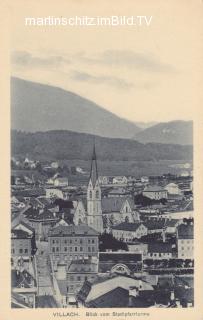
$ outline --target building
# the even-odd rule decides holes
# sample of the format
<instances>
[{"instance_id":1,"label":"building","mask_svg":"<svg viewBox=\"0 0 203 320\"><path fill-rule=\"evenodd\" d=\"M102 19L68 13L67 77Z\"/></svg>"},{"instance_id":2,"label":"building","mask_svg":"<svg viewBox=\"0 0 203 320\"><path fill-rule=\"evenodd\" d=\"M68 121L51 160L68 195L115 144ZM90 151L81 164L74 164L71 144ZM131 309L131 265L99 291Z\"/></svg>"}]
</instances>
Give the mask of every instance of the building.
<instances>
[{"instance_id":1,"label":"building","mask_svg":"<svg viewBox=\"0 0 203 320\"><path fill-rule=\"evenodd\" d=\"M144 256L146 256L148 252L148 245L147 243L143 243L138 241L134 241L132 242L131 242L127 244L128 248L129 253L130 252L139 253L143 255Z\"/></svg>"},{"instance_id":2,"label":"building","mask_svg":"<svg viewBox=\"0 0 203 320\"><path fill-rule=\"evenodd\" d=\"M161 243L149 243L148 246L148 258L151 259L169 259L173 257L172 250L172 245L168 243L163 243L163 242Z\"/></svg>"},{"instance_id":3,"label":"building","mask_svg":"<svg viewBox=\"0 0 203 320\"><path fill-rule=\"evenodd\" d=\"M56 177L58 178L54 179L54 186L57 187L67 187L68 185L68 178L64 177Z\"/></svg>"},{"instance_id":4,"label":"building","mask_svg":"<svg viewBox=\"0 0 203 320\"><path fill-rule=\"evenodd\" d=\"M143 236L147 235L147 227L142 223L131 223L123 222L116 226L113 226L112 229L112 233L115 238L122 241L127 242L134 241L132 240L136 238L138 239L142 237Z\"/></svg>"},{"instance_id":5,"label":"building","mask_svg":"<svg viewBox=\"0 0 203 320\"><path fill-rule=\"evenodd\" d=\"M177 242L178 258L181 259L193 259L194 253L194 233L193 226L192 224L186 225L188 224L182 224L178 226L177 231Z\"/></svg>"},{"instance_id":6,"label":"building","mask_svg":"<svg viewBox=\"0 0 203 320\"><path fill-rule=\"evenodd\" d=\"M167 184L164 188L166 191L167 189L168 194L173 195L181 195L181 191L178 185L174 183L171 183Z\"/></svg>"},{"instance_id":7,"label":"building","mask_svg":"<svg viewBox=\"0 0 203 320\"><path fill-rule=\"evenodd\" d=\"M20 229L12 229L11 232L11 256L13 260L13 261L21 257L27 259L25 258L30 258L32 255L32 235L25 231Z\"/></svg>"},{"instance_id":8,"label":"building","mask_svg":"<svg viewBox=\"0 0 203 320\"><path fill-rule=\"evenodd\" d=\"M162 232L165 228L166 220L161 218L160 219L156 218L151 218L147 219L144 223L144 224L146 227L148 231L148 234L161 233L162 233Z\"/></svg>"},{"instance_id":9,"label":"building","mask_svg":"<svg viewBox=\"0 0 203 320\"><path fill-rule=\"evenodd\" d=\"M68 289L68 293L69 295L78 293L82 286L84 282L90 280L94 280L97 278L98 270L98 263L90 260L75 260L77 261L72 261L69 267L68 268L66 275L67 275Z\"/></svg>"},{"instance_id":10,"label":"building","mask_svg":"<svg viewBox=\"0 0 203 320\"><path fill-rule=\"evenodd\" d=\"M89 259L94 257L96 259L98 256L98 232L94 229L86 225L82 225L74 226L75 225L67 226L60 225L50 230L48 239L49 243L49 253L53 262L54 268L57 271L57 264L63 259L68 266L72 260L78 260Z\"/></svg>"},{"instance_id":11,"label":"building","mask_svg":"<svg viewBox=\"0 0 203 320\"><path fill-rule=\"evenodd\" d=\"M142 255L141 253L124 251L122 252L116 251L118 252L99 252L99 273L102 274L115 274L129 275L142 270Z\"/></svg>"},{"instance_id":12,"label":"building","mask_svg":"<svg viewBox=\"0 0 203 320\"><path fill-rule=\"evenodd\" d=\"M17 308L21 307L22 308L26 307L29 308L35 308L36 304L37 286L37 284L35 278L26 270L22 270L16 269L18 270L11 270L11 281L12 301L13 307Z\"/></svg>"},{"instance_id":13,"label":"building","mask_svg":"<svg viewBox=\"0 0 203 320\"><path fill-rule=\"evenodd\" d=\"M106 222L106 225L111 227L113 225L120 224L118 223L124 222L128 222L132 223L139 220L139 214L138 212L134 210L134 204L133 199L129 198L120 197L112 197L108 198L103 198L101 202L102 208L102 214Z\"/></svg>"},{"instance_id":14,"label":"building","mask_svg":"<svg viewBox=\"0 0 203 320\"><path fill-rule=\"evenodd\" d=\"M28 219L30 225L34 228L35 232L36 239L47 239L49 230L57 223L60 219L59 215L47 209L33 209L32 207L27 209L24 213L25 217Z\"/></svg>"},{"instance_id":15,"label":"building","mask_svg":"<svg viewBox=\"0 0 203 320\"><path fill-rule=\"evenodd\" d=\"M99 183L97 164L97 161L95 147L94 145L91 165L90 176L88 185L87 190L87 222L88 226L94 229L100 233L104 232L103 231L103 221L102 217L101 198L101 189Z\"/></svg>"},{"instance_id":16,"label":"building","mask_svg":"<svg viewBox=\"0 0 203 320\"><path fill-rule=\"evenodd\" d=\"M148 282L132 278L132 277L119 274L120 275L109 276L97 278L95 281L86 281L77 296L77 299L79 306L103 308L112 307L141 307L146 306L147 296L143 297L144 293L148 293L149 298L153 293L153 286ZM132 297L137 298L132 305ZM133 289L133 294L131 293ZM151 304L150 302L148 306ZM142 299L139 298L142 297Z\"/></svg>"},{"instance_id":17,"label":"building","mask_svg":"<svg viewBox=\"0 0 203 320\"><path fill-rule=\"evenodd\" d=\"M125 176L117 176L113 178L113 184L122 185L127 185L128 181L127 177Z\"/></svg>"},{"instance_id":18,"label":"building","mask_svg":"<svg viewBox=\"0 0 203 320\"><path fill-rule=\"evenodd\" d=\"M63 199L65 198L64 193L63 191L57 188L47 188L46 191L46 198L56 198Z\"/></svg>"},{"instance_id":19,"label":"building","mask_svg":"<svg viewBox=\"0 0 203 320\"><path fill-rule=\"evenodd\" d=\"M149 186L145 187L142 193L142 195L149 198L153 200L156 200L167 199L167 190L166 190L163 188L159 186Z\"/></svg>"}]
</instances>

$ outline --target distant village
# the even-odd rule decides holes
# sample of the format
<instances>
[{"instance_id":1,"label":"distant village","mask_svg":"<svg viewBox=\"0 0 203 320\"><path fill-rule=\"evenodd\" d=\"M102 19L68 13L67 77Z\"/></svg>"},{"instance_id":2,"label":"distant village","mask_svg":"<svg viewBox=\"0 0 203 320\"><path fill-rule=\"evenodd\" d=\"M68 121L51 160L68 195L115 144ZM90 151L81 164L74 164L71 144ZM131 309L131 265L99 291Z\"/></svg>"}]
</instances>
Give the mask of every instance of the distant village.
<instances>
[{"instance_id":1,"label":"distant village","mask_svg":"<svg viewBox=\"0 0 203 320\"><path fill-rule=\"evenodd\" d=\"M12 157L11 163L11 308L130 308L185 308L194 306L194 283L193 279L194 267L194 244L193 173L188 163L176 174L167 173L159 176L105 176L100 174L94 145L88 171L79 166L62 165L57 161L37 161L29 157L23 158Z\"/></svg>"}]
</instances>

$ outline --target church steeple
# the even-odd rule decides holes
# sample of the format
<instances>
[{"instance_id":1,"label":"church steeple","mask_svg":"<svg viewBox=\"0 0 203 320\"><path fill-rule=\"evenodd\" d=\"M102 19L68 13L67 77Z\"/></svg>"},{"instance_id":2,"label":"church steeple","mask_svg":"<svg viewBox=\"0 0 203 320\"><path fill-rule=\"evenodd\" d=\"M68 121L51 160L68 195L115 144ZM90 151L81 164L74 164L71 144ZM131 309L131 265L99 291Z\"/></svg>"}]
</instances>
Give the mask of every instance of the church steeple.
<instances>
[{"instance_id":1,"label":"church steeple","mask_svg":"<svg viewBox=\"0 0 203 320\"><path fill-rule=\"evenodd\" d=\"M95 144L94 144L92 157L91 164L90 176L89 180L91 180L93 187L94 187L98 179L98 175L97 162L96 152L95 148Z\"/></svg>"},{"instance_id":2,"label":"church steeple","mask_svg":"<svg viewBox=\"0 0 203 320\"><path fill-rule=\"evenodd\" d=\"M96 230L100 233L104 232L103 231L103 222L102 218L101 201L101 189L99 183L98 171L97 166L97 158L96 156L95 143L93 147L93 152L91 162L90 176L88 185L87 190L87 221L88 225Z\"/></svg>"}]
</instances>

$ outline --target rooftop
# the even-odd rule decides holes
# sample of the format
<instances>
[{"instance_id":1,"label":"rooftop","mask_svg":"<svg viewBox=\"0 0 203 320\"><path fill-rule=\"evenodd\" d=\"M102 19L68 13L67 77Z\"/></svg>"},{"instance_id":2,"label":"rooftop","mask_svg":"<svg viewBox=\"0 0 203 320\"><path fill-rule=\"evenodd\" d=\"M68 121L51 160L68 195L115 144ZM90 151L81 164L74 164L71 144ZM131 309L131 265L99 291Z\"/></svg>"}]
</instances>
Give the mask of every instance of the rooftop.
<instances>
[{"instance_id":1,"label":"rooftop","mask_svg":"<svg viewBox=\"0 0 203 320\"><path fill-rule=\"evenodd\" d=\"M112 229L117 230L131 231L135 231L141 226L139 225L144 225L141 223L131 223L123 222L118 225L112 227Z\"/></svg>"},{"instance_id":2,"label":"rooftop","mask_svg":"<svg viewBox=\"0 0 203 320\"><path fill-rule=\"evenodd\" d=\"M69 236L90 236L97 236L99 235L97 231L90 227L86 225L82 225L74 226L76 225L66 226L60 225L50 230L49 236L52 237L60 236L58 237Z\"/></svg>"},{"instance_id":3,"label":"rooftop","mask_svg":"<svg viewBox=\"0 0 203 320\"><path fill-rule=\"evenodd\" d=\"M193 225L191 225L181 224L180 226L179 224L177 231L178 229L178 238L181 239L193 239L194 237L194 229Z\"/></svg>"}]
</instances>

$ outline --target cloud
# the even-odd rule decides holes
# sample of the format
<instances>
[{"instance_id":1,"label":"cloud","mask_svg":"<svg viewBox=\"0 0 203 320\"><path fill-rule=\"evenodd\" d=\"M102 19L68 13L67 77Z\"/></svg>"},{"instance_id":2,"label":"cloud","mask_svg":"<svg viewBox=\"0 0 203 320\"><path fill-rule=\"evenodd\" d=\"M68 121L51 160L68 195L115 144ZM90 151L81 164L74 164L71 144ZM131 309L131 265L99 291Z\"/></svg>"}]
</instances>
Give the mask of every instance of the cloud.
<instances>
[{"instance_id":1,"label":"cloud","mask_svg":"<svg viewBox=\"0 0 203 320\"><path fill-rule=\"evenodd\" d=\"M107 50L97 56L89 57L82 52L78 54L76 58L78 58L85 63L90 64L94 64L105 65L115 67L123 67L131 69L137 69L150 72L165 72L170 73L175 72L175 68L168 64L162 62L155 56L151 54L142 53L133 51L125 50Z\"/></svg>"},{"instance_id":2,"label":"cloud","mask_svg":"<svg viewBox=\"0 0 203 320\"><path fill-rule=\"evenodd\" d=\"M133 83L129 82L124 79L119 78L115 77L104 76L104 75L95 76L85 72L75 71L75 70L71 72L71 79L81 82L86 82L98 85L100 84L109 85L113 87L118 89L122 89L126 90L131 88L132 86L133 88Z\"/></svg>"},{"instance_id":3,"label":"cloud","mask_svg":"<svg viewBox=\"0 0 203 320\"><path fill-rule=\"evenodd\" d=\"M53 56L43 57L35 56L26 51L14 51L11 56L11 62L16 65L26 67L26 66L33 67L49 67L53 66L54 67L58 67L65 63L67 64L71 63L69 62L71 61L61 56Z\"/></svg>"}]
</instances>

